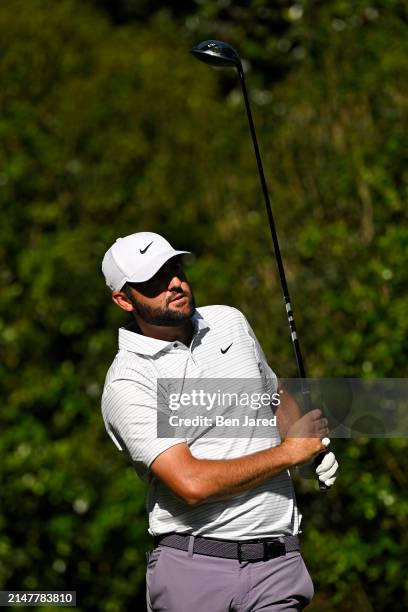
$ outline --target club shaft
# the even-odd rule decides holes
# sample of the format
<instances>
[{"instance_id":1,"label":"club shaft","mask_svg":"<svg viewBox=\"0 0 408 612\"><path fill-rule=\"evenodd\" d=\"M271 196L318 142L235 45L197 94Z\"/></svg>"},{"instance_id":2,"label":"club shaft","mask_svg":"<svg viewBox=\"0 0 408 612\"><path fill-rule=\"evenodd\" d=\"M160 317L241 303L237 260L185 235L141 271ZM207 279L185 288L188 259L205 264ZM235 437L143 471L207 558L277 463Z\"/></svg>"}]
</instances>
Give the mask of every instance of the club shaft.
<instances>
[{"instance_id":1,"label":"club shaft","mask_svg":"<svg viewBox=\"0 0 408 612\"><path fill-rule=\"evenodd\" d=\"M253 120L242 67L238 67L238 72L251 134L259 174L270 228L274 249L285 306L299 375L300 379L306 379L306 373L299 340L297 335L296 326L291 304L289 291L288 287L277 234L266 182L254 124ZM302 383L302 394L303 404L306 411L310 411L312 406L309 386L305 380ZM315 458L316 467L321 461L324 455L324 453ZM318 479L319 488L323 491L328 488Z\"/></svg>"},{"instance_id":2,"label":"club shaft","mask_svg":"<svg viewBox=\"0 0 408 612\"><path fill-rule=\"evenodd\" d=\"M292 340L300 379L301 378L306 378L306 374L299 341L296 330L296 326L291 304L290 297L277 234L266 182L254 124L246 88L244 74L242 69L239 69L239 76L242 90L253 144L264 198L276 259L284 300Z\"/></svg>"}]
</instances>

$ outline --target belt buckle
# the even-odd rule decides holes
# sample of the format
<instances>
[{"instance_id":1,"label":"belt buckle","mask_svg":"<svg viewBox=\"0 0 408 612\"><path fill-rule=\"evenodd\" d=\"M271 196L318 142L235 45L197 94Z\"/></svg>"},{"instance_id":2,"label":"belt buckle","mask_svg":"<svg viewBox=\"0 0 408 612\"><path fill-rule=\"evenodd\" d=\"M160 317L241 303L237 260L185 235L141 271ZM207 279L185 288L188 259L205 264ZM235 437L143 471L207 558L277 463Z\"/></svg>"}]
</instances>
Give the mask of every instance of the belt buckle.
<instances>
[{"instance_id":1,"label":"belt buckle","mask_svg":"<svg viewBox=\"0 0 408 612\"><path fill-rule=\"evenodd\" d=\"M244 541L242 542L238 542L237 545L237 556L239 563L242 563L242 547L247 545L253 543L252 541L248 542ZM250 559L245 559L243 560L247 561Z\"/></svg>"},{"instance_id":2,"label":"belt buckle","mask_svg":"<svg viewBox=\"0 0 408 612\"><path fill-rule=\"evenodd\" d=\"M241 563L242 563L242 552L241 547L244 542L238 542L237 545L237 554L238 562Z\"/></svg>"},{"instance_id":3,"label":"belt buckle","mask_svg":"<svg viewBox=\"0 0 408 612\"><path fill-rule=\"evenodd\" d=\"M282 556L286 554L286 548L284 542L277 540L263 542L264 560L266 560L277 557Z\"/></svg>"}]
</instances>

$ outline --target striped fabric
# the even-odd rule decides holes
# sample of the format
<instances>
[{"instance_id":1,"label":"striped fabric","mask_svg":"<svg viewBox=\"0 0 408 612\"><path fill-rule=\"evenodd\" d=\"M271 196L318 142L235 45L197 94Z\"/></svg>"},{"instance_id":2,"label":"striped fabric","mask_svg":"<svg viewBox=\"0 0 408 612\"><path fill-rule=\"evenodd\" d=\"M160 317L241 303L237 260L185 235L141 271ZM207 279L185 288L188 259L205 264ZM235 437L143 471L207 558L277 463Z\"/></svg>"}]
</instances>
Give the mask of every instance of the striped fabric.
<instances>
[{"instance_id":1,"label":"striped fabric","mask_svg":"<svg viewBox=\"0 0 408 612\"><path fill-rule=\"evenodd\" d=\"M107 374L102 399L102 413L106 429L118 448L128 454L139 476L150 483L146 503L149 516L149 532L153 535L175 532L225 539L238 540L298 534L301 517L297 508L294 492L289 472L285 471L262 485L227 500L206 502L196 507L187 506L153 475L149 468L156 457L170 447L181 442L187 442L195 458L218 459L236 458L279 445L280 440L277 428L271 427L268 438L256 437L249 427L246 437L228 438L199 436L191 438L157 438L157 379L232 379L235 386L245 386L245 379L253 379L259 392L277 391L277 377L268 365L262 350L244 315L235 308L217 305L198 308L193 316L195 331L190 348L179 342L167 342L136 334L132 325L119 329L119 350Z\"/></svg>"}]
</instances>

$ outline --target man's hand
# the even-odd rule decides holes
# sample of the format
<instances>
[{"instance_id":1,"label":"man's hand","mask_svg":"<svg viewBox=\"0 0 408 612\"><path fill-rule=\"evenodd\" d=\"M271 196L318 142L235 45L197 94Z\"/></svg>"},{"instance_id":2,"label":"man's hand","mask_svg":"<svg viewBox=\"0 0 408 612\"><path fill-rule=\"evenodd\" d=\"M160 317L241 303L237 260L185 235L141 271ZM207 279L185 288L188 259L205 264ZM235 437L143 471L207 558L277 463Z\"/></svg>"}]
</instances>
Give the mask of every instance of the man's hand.
<instances>
[{"instance_id":1,"label":"man's hand","mask_svg":"<svg viewBox=\"0 0 408 612\"><path fill-rule=\"evenodd\" d=\"M318 408L309 412L295 422L288 430L285 439L281 445L289 455L291 465L297 465L309 462L315 456L325 451L325 444L322 443L322 439L328 435L328 423L327 419L323 417L322 413Z\"/></svg>"},{"instance_id":2,"label":"man's hand","mask_svg":"<svg viewBox=\"0 0 408 612\"><path fill-rule=\"evenodd\" d=\"M330 452L325 454L324 458L316 468L312 462L298 466L299 474L306 479L312 479L316 473L320 481L324 483L327 487L331 487L334 483L336 479L336 475L339 465L333 452ZM327 446L331 442L327 437L321 441Z\"/></svg>"},{"instance_id":3,"label":"man's hand","mask_svg":"<svg viewBox=\"0 0 408 612\"><path fill-rule=\"evenodd\" d=\"M333 452L328 452L330 453L325 454L324 458L318 466L315 471L318 476L320 481L324 483L328 487L333 485L336 479L336 474L339 466L335 456Z\"/></svg>"}]
</instances>

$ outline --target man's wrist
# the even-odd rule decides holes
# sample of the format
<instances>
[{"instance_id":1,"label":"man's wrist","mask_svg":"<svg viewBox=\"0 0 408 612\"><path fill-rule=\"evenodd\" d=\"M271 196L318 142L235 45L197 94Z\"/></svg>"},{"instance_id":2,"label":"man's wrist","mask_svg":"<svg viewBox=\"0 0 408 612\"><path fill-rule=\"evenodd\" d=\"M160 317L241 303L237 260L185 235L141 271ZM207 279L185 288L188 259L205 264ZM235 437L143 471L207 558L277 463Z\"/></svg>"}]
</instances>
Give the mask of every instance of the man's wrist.
<instances>
[{"instance_id":1,"label":"man's wrist","mask_svg":"<svg viewBox=\"0 0 408 612\"><path fill-rule=\"evenodd\" d=\"M288 439L286 437L281 443L279 448L281 452L283 465L283 469L288 469L292 467L297 464L295 453L294 453L290 443L288 443Z\"/></svg>"}]
</instances>

